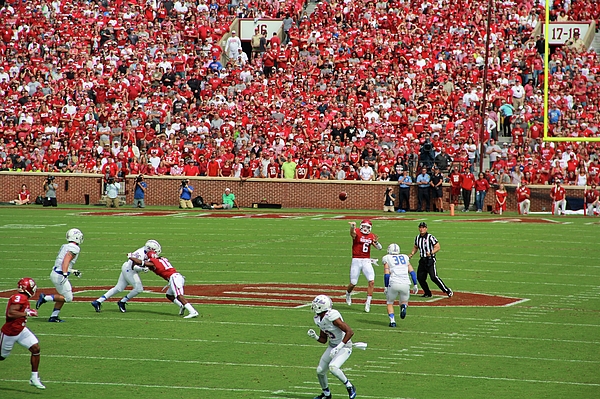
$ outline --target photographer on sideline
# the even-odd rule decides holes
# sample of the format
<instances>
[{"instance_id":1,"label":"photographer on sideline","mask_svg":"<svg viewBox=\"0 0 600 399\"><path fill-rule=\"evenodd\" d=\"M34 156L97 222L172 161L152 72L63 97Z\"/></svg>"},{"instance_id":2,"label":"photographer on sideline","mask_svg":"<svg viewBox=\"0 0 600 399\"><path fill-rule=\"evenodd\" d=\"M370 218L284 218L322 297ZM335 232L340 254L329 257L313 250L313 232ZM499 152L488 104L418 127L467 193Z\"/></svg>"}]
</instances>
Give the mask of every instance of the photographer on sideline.
<instances>
[{"instance_id":1,"label":"photographer on sideline","mask_svg":"<svg viewBox=\"0 0 600 399\"><path fill-rule=\"evenodd\" d=\"M179 201L181 209L192 209L193 205L191 200L192 194L194 190L193 186L189 185L189 180L186 179L182 181L179 191L179 195L180 199Z\"/></svg>"},{"instance_id":2,"label":"photographer on sideline","mask_svg":"<svg viewBox=\"0 0 600 399\"><path fill-rule=\"evenodd\" d=\"M55 176L49 175L43 185L43 189L45 193L45 196L43 202L44 207L52 206L53 207L57 207L56 191L58 188L58 184L54 182Z\"/></svg>"},{"instance_id":3,"label":"photographer on sideline","mask_svg":"<svg viewBox=\"0 0 600 399\"><path fill-rule=\"evenodd\" d=\"M147 188L147 184L144 180L144 176L141 174L136 177L135 184L134 194L133 207L136 208L145 208L145 192Z\"/></svg>"},{"instance_id":4,"label":"photographer on sideline","mask_svg":"<svg viewBox=\"0 0 600 399\"><path fill-rule=\"evenodd\" d=\"M120 183L116 182L114 177L110 176L107 180L107 183L105 187L105 193L107 197L107 201L106 204L108 208L112 207L117 208L119 207L119 200L118 196L120 188Z\"/></svg>"}]
</instances>

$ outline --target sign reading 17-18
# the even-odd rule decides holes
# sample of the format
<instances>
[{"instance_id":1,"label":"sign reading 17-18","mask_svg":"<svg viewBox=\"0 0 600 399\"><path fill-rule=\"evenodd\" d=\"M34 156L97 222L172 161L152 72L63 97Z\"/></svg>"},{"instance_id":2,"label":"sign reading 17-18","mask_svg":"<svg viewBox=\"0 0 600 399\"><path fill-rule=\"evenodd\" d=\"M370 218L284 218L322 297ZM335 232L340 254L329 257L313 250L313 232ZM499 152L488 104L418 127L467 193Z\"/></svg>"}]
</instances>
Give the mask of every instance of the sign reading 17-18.
<instances>
[{"instance_id":1,"label":"sign reading 17-18","mask_svg":"<svg viewBox=\"0 0 600 399\"><path fill-rule=\"evenodd\" d=\"M551 45L562 45L570 39L576 34L574 33L579 33L581 39L583 39L587 33L590 26L589 22L551 22L550 24L549 39L548 43ZM545 25L546 24L542 25L543 33L545 36Z\"/></svg>"}]
</instances>

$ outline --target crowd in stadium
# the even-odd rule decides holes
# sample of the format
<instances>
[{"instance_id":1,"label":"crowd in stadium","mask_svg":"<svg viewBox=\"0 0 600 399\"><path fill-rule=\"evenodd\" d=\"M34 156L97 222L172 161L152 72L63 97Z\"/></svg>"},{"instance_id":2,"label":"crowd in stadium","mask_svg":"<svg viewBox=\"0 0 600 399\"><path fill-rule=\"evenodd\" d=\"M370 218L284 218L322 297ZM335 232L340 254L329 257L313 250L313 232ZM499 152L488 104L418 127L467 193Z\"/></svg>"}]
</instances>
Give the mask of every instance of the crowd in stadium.
<instances>
[{"instance_id":1,"label":"crowd in stadium","mask_svg":"<svg viewBox=\"0 0 600 399\"><path fill-rule=\"evenodd\" d=\"M266 0L124 1L35 1L6 1L0 12L0 169L60 173L99 173L119 177L129 174L244 177L386 180L402 169L414 175L426 152L433 163L441 152L451 158L443 172L455 164L471 170L478 165L481 131L490 162L483 169L511 175L511 180L542 184L561 179L576 185L581 173L598 184L597 143L542 143L543 40L531 34L545 10L531 0L495 1L490 37L487 106L482 113L487 2L459 1L322 1L309 16L301 0L282 2ZM576 36L550 54L549 135L565 137L596 137L600 126L599 89L600 58ZM237 37L231 22L238 18L284 18L283 36L261 37L255 50L221 44L222 37ZM600 20L600 9L596 0L556 1L552 10L552 20ZM491 140L510 136L510 145L496 146ZM430 143L433 151L422 151Z\"/></svg>"}]
</instances>

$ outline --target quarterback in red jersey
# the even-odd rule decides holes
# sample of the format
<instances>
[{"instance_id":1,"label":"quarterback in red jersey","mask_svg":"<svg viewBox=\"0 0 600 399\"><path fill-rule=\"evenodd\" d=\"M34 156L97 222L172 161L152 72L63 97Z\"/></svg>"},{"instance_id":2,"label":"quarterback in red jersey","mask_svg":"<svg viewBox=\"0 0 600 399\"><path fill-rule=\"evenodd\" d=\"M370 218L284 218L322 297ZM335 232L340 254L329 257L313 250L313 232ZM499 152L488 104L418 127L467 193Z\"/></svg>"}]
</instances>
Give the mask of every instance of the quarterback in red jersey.
<instances>
[{"instance_id":1,"label":"quarterback in red jersey","mask_svg":"<svg viewBox=\"0 0 600 399\"><path fill-rule=\"evenodd\" d=\"M0 334L0 362L10 355L15 343L17 343L26 348L31 352L31 357L30 361L32 369L30 384L40 389L45 389L38 376L38 370L40 359L40 348L38 339L26 326L28 316L38 316L37 310L30 308L29 299L34 296L37 288L35 281L29 277L25 277L18 281L18 294L14 295L9 299L5 314L6 318L6 323L2 326Z\"/></svg>"},{"instance_id":2,"label":"quarterback in red jersey","mask_svg":"<svg viewBox=\"0 0 600 399\"><path fill-rule=\"evenodd\" d=\"M583 209L586 211L586 215L591 216L596 216L600 215L600 207L599 192L596 188L596 184L592 182L590 186L590 189L586 189L584 193L586 207Z\"/></svg>"},{"instance_id":3,"label":"quarterback in red jersey","mask_svg":"<svg viewBox=\"0 0 600 399\"><path fill-rule=\"evenodd\" d=\"M353 239L352 250L352 256L350 276L350 283L347 288L346 297L346 303L350 306L352 302L351 298L351 294L358 281L361 271L368 280L367 297L365 305L365 312L369 312L374 288L374 281L375 275L371 259L370 251L370 247L373 246L381 251L382 247L378 240L378 236L371 232L372 224L369 220L363 220L360 224L360 228L356 228L356 222L350 222L350 235Z\"/></svg>"},{"instance_id":4,"label":"quarterback in red jersey","mask_svg":"<svg viewBox=\"0 0 600 399\"><path fill-rule=\"evenodd\" d=\"M530 190L527 186L527 183L524 179L516 190L518 213L524 215L529 215L530 203Z\"/></svg>"},{"instance_id":5,"label":"quarterback in red jersey","mask_svg":"<svg viewBox=\"0 0 600 399\"><path fill-rule=\"evenodd\" d=\"M155 252L151 251L147 254L149 259L143 264L159 276L169 282L169 288L166 294L167 299L179 306L180 310L179 314L183 315L186 308L189 313L183 318L196 318L199 314L196 310L184 297L184 278L171 264L167 258L158 256Z\"/></svg>"}]
</instances>

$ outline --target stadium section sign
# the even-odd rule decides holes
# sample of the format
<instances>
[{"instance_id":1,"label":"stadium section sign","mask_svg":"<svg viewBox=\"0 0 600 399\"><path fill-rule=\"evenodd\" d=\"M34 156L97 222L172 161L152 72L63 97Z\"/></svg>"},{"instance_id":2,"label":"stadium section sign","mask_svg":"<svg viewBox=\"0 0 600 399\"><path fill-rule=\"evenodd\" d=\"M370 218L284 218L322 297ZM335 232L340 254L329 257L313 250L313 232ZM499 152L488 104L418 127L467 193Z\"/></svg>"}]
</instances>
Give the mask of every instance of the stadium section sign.
<instances>
[{"instance_id":1,"label":"stadium section sign","mask_svg":"<svg viewBox=\"0 0 600 399\"><path fill-rule=\"evenodd\" d=\"M266 36L267 40L271 38L274 32L278 32L282 27L282 19L262 19L258 20L250 19L239 19L239 36L241 40L245 41L249 41L254 34L255 28L259 28L259 32L266 32Z\"/></svg>"},{"instance_id":2,"label":"stadium section sign","mask_svg":"<svg viewBox=\"0 0 600 399\"><path fill-rule=\"evenodd\" d=\"M585 38L587 33L590 28L590 22L551 22L550 24L549 38L548 43L551 45L564 45L577 32L579 33L581 38ZM545 35L545 24L542 24L542 34Z\"/></svg>"}]
</instances>

